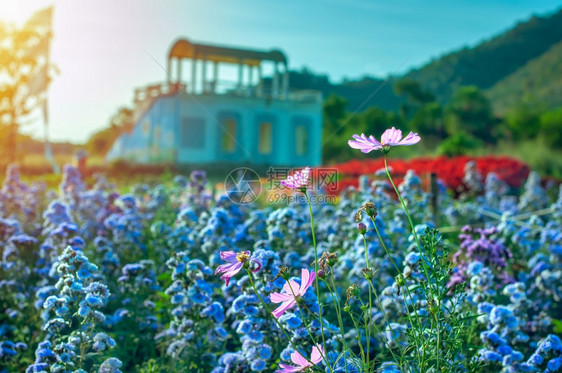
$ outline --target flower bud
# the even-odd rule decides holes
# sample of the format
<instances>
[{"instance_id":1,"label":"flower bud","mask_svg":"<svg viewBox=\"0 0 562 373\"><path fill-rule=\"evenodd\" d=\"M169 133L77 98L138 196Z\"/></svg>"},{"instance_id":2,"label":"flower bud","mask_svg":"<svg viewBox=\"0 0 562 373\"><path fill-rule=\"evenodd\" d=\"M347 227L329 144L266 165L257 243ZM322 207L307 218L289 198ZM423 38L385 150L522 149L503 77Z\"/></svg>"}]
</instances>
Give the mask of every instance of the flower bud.
<instances>
[{"instance_id":1,"label":"flower bud","mask_svg":"<svg viewBox=\"0 0 562 373\"><path fill-rule=\"evenodd\" d=\"M369 280L373 277L373 270L370 268L366 268L362 269L363 274L366 279Z\"/></svg>"},{"instance_id":2,"label":"flower bud","mask_svg":"<svg viewBox=\"0 0 562 373\"><path fill-rule=\"evenodd\" d=\"M405 266L403 271L403 275L405 278L409 278L412 274L412 272L413 272L411 267L409 266Z\"/></svg>"},{"instance_id":3,"label":"flower bud","mask_svg":"<svg viewBox=\"0 0 562 373\"><path fill-rule=\"evenodd\" d=\"M360 234L364 236L367 231L367 227L365 223L361 222L360 221L357 225L357 228Z\"/></svg>"},{"instance_id":4,"label":"flower bud","mask_svg":"<svg viewBox=\"0 0 562 373\"><path fill-rule=\"evenodd\" d=\"M359 285L354 284L350 286L349 286L347 290L346 289L346 294L348 298L349 299L353 297L358 297L359 295L360 290L358 286Z\"/></svg>"},{"instance_id":5,"label":"flower bud","mask_svg":"<svg viewBox=\"0 0 562 373\"><path fill-rule=\"evenodd\" d=\"M333 253L332 253L328 256L327 261L328 265L331 267L332 267L337 263L338 259L337 254Z\"/></svg>"},{"instance_id":6,"label":"flower bud","mask_svg":"<svg viewBox=\"0 0 562 373\"><path fill-rule=\"evenodd\" d=\"M430 313L435 315L436 314L438 313L439 309L437 302L436 302L432 299L431 298L428 302L428 308Z\"/></svg>"},{"instance_id":7,"label":"flower bud","mask_svg":"<svg viewBox=\"0 0 562 373\"><path fill-rule=\"evenodd\" d=\"M288 281L291 276L289 268L284 266L280 266L279 269L278 273L276 277L280 277L285 280Z\"/></svg>"}]
</instances>

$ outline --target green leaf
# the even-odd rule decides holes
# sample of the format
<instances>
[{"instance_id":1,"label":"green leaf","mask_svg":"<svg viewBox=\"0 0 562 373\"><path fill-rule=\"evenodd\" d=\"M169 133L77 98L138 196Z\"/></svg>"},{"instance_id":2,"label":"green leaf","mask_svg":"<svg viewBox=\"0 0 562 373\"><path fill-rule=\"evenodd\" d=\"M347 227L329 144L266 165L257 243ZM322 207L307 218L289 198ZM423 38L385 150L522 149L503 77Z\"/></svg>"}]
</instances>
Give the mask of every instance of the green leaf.
<instances>
[{"instance_id":1,"label":"green leaf","mask_svg":"<svg viewBox=\"0 0 562 373\"><path fill-rule=\"evenodd\" d=\"M562 333L562 322L561 320L553 319L552 318L552 322L554 326L554 332L558 334L561 333Z\"/></svg>"}]
</instances>

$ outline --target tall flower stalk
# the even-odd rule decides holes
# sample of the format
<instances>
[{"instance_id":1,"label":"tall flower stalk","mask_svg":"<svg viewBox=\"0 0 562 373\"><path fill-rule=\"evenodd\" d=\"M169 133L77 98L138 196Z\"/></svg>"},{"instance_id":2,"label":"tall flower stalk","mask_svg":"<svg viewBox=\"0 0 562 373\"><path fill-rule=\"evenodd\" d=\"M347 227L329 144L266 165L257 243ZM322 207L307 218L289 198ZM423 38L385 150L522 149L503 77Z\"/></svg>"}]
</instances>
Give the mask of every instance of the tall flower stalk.
<instances>
[{"instance_id":1,"label":"tall flower stalk","mask_svg":"<svg viewBox=\"0 0 562 373\"><path fill-rule=\"evenodd\" d=\"M318 274L318 256L313 214L312 207L307 191L311 169L307 167L300 171L294 174L281 181L280 184L286 187L297 190L303 193L306 199L309 210L311 230L314 250L314 259L315 273ZM320 300L320 291L318 279L318 276L315 276L315 287L319 308L319 320L321 328L322 344L323 350L326 350L326 346L323 321L322 304Z\"/></svg>"},{"instance_id":2,"label":"tall flower stalk","mask_svg":"<svg viewBox=\"0 0 562 373\"><path fill-rule=\"evenodd\" d=\"M350 147L361 150L364 153L368 153L374 150L379 150L383 151L385 171L388 178L394 190L398 197L407 216L421 259L421 265L426 278L432 302L436 300L440 304L440 300L435 297L430 275L420 242L412 219L406 204L393 180L389 170L387 156L390 150L394 146L409 146L417 143L422 139L415 133L411 132L402 139L402 131L392 127L391 129L387 129L383 134L380 141L371 136L360 135L353 135L353 139L348 142ZM435 347L435 351L437 360L437 371L439 371L439 357L440 343L439 320L437 314L435 314L435 326L437 330L437 342ZM373 217L371 215L371 219L383 246L389 258L394 266L398 271L401 282L404 282L402 275L384 244L379 234ZM409 290L406 284L403 285L407 290L410 297ZM418 324L421 330L421 325L418 317ZM419 363L423 366L423 358Z\"/></svg>"}]
</instances>

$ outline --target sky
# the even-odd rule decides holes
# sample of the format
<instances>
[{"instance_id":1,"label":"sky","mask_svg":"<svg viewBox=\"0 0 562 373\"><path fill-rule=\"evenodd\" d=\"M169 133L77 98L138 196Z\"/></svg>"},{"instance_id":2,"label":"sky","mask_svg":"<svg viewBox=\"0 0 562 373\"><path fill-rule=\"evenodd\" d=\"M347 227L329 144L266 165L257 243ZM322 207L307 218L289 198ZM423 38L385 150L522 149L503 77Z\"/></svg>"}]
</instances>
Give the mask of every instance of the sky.
<instances>
[{"instance_id":1,"label":"sky","mask_svg":"<svg viewBox=\"0 0 562 373\"><path fill-rule=\"evenodd\" d=\"M122 106L132 106L134 88L165 81L166 56L172 43L181 36L196 42L269 50L277 47L286 53L291 70L306 67L314 72L328 74L333 82L369 75L379 77L402 74L450 51L479 43L536 14L542 14L558 9L562 3L549 0L460 0L456 1L420 0L375 1L363 0L285 0L281 1L237 0L117 0L0 0L0 20L21 24L35 11L50 5L54 5L53 34L51 59L61 72L55 76L49 90L50 138L55 141L84 142L91 134L107 125L111 116ZM41 138L43 131L42 117L38 116L22 129Z\"/></svg>"}]
</instances>

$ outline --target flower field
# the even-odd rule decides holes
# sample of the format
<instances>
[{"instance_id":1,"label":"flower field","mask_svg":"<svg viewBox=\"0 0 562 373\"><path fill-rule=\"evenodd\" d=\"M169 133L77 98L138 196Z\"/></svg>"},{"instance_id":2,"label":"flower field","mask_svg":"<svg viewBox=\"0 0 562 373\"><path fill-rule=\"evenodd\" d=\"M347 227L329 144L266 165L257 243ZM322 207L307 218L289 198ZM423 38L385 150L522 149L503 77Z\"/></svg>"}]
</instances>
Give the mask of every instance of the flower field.
<instances>
[{"instance_id":1,"label":"flower field","mask_svg":"<svg viewBox=\"0 0 562 373\"><path fill-rule=\"evenodd\" d=\"M538 175L511 160L464 162L463 172L444 179L434 197L423 189L417 172L405 170L407 163L390 158L392 146L413 145L420 139L411 133L404 138L393 127L380 140L358 136L349 145L365 152L382 151L383 159L345 165L347 176L359 177L380 170L385 179L358 182L356 188L342 190L337 204L309 203L319 189L309 181L309 167L280 182L287 192L304 196L300 203L278 207L234 203L227 195L211 198L204 171L194 171L189 177L177 176L173 185L137 185L122 195L99 174L94 185L86 186L76 168L66 165L59 190L48 190L39 183L23 184L17 165L9 167L0 195L0 372L333 372L562 372L562 188L542 186ZM441 173L435 163L422 160L423 172Z\"/></svg>"}]
</instances>

